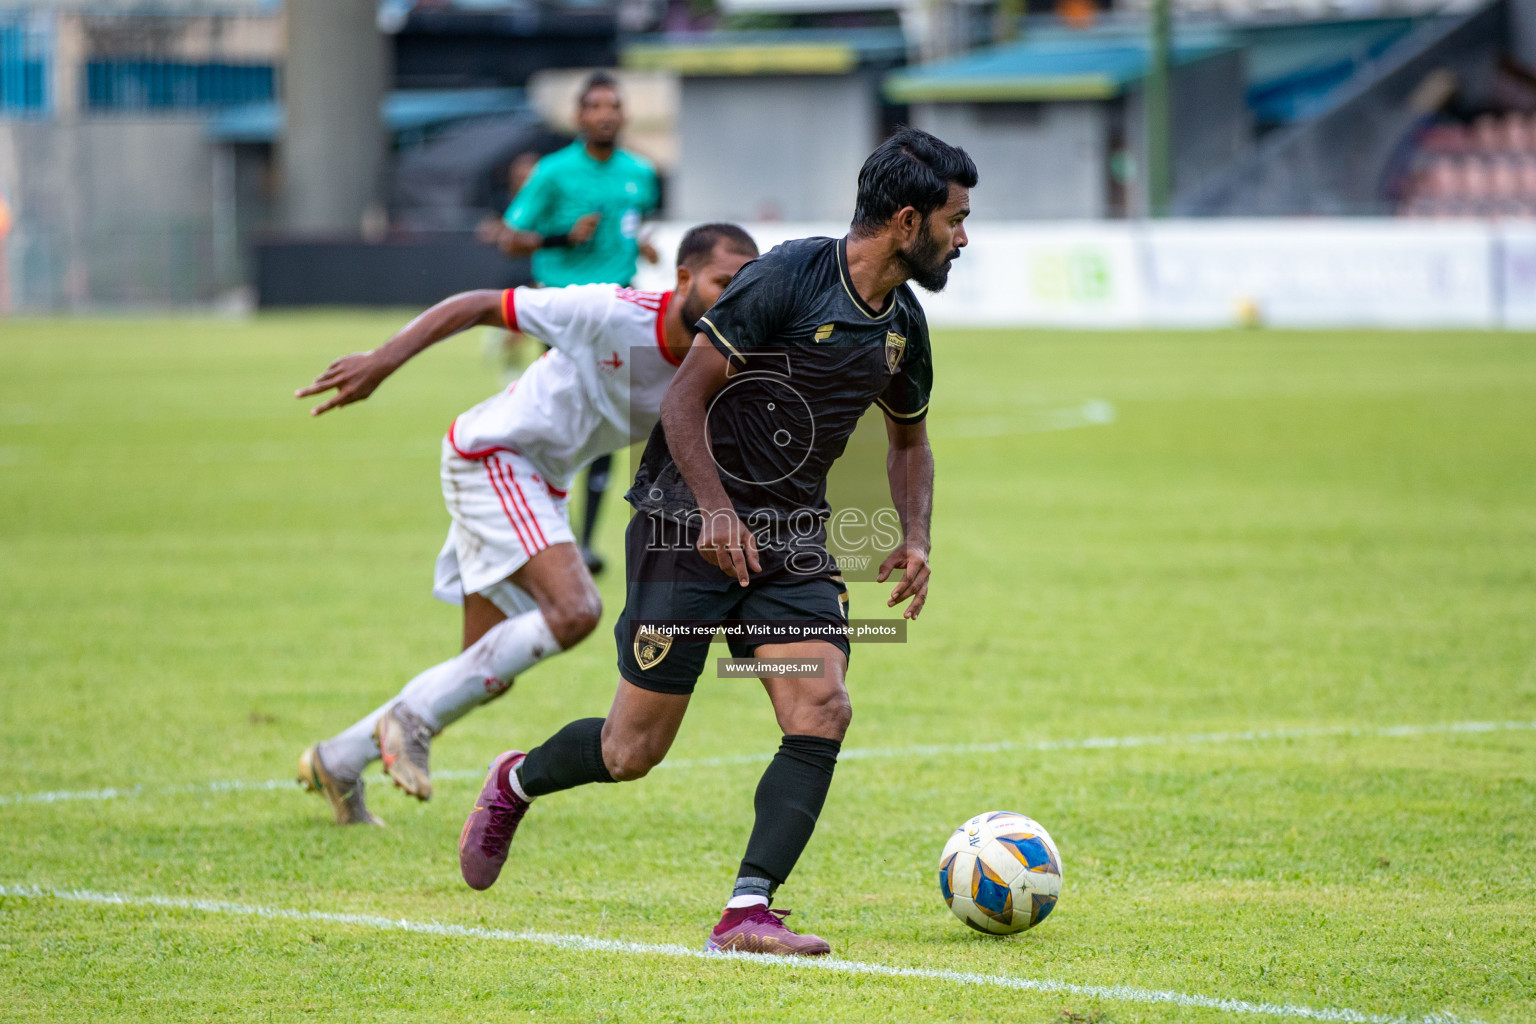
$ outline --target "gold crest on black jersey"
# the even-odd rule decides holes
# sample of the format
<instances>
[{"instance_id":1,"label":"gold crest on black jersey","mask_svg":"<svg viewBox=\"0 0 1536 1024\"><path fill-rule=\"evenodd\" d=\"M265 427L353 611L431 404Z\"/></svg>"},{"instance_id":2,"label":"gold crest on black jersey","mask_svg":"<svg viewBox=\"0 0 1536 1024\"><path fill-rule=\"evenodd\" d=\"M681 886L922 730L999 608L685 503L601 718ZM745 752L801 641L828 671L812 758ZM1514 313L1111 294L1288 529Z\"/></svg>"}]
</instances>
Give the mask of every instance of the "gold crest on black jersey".
<instances>
[{"instance_id":1,"label":"gold crest on black jersey","mask_svg":"<svg viewBox=\"0 0 1536 1024\"><path fill-rule=\"evenodd\" d=\"M634 645L634 651L637 662L643 670L648 670L661 662L668 655L673 643L673 636L658 630L642 627L637 630Z\"/></svg>"}]
</instances>

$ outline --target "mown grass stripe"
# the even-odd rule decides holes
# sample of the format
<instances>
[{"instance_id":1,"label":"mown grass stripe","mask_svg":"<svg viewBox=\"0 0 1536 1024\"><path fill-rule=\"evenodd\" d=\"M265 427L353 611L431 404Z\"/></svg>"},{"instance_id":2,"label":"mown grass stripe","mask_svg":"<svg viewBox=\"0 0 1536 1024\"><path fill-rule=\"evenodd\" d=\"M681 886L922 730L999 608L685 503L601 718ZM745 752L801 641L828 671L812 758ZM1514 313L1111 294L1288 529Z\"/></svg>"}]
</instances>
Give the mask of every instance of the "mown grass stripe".
<instances>
[{"instance_id":1,"label":"mown grass stripe","mask_svg":"<svg viewBox=\"0 0 1536 1024\"><path fill-rule=\"evenodd\" d=\"M100 905L163 908L279 920L294 920L449 937L534 944L575 951L745 962L780 968L936 981L964 985L1081 996L1109 1001L1172 1005L1250 1015L1351 1024L1473 1024L1479 1023L1440 1012L1419 1018L1362 1012L1353 1009L1260 1002L1120 985L1105 986L942 969L907 967L832 958L791 958L764 954L714 953L673 943L651 943L532 931L515 931L347 913L302 910L203 899L114 893L24 885L0 885L0 895L28 899L54 899Z\"/></svg>"}]
</instances>

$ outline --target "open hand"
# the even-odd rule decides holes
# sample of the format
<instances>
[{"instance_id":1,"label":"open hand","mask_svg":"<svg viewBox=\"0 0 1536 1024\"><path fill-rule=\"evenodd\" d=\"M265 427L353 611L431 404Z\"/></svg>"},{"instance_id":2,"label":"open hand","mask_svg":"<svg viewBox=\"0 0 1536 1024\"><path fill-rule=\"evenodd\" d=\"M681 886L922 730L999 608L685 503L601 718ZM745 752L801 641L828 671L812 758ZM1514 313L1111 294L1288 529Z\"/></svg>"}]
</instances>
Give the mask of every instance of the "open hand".
<instances>
[{"instance_id":1,"label":"open hand","mask_svg":"<svg viewBox=\"0 0 1536 1024\"><path fill-rule=\"evenodd\" d=\"M755 538L731 509L706 514L696 545L703 558L729 576L734 576L743 588L749 584L749 572L762 572Z\"/></svg>"},{"instance_id":2,"label":"open hand","mask_svg":"<svg viewBox=\"0 0 1536 1024\"><path fill-rule=\"evenodd\" d=\"M337 393L311 411L311 416L317 416L331 409L366 399L396 367L377 350L352 354L337 359L310 385L295 391L295 397L303 398L335 389Z\"/></svg>"},{"instance_id":3,"label":"open hand","mask_svg":"<svg viewBox=\"0 0 1536 1024\"><path fill-rule=\"evenodd\" d=\"M877 582L886 582L897 568L903 571L901 582L894 588L888 601L888 607L893 607L911 597L912 603L903 613L904 618L912 620L917 618L926 600L929 579L931 574L927 549L911 543L905 543L889 555L880 566Z\"/></svg>"}]
</instances>

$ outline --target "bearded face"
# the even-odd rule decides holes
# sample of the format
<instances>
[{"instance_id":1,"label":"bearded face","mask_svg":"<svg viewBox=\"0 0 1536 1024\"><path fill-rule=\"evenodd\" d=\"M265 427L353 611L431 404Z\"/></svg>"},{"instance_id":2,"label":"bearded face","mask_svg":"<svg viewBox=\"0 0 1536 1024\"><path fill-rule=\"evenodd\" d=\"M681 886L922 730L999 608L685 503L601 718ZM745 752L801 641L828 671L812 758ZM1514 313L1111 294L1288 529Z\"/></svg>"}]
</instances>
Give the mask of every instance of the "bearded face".
<instances>
[{"instance_id":1,"label":"bearded face","mask_svg":"<svg viewBox=\"0 0 1536 1024\"><path fill-rule=\"evenodd\" d=\"M945 243L933 236L928 218L924 218L918 234L909 244L897 253L907 269L911 279L927 291L938 293L946 286L953 260L959 257L961 251L957 248L946 250Z\"/></svg>"},{"instance_id":2,"label":"bearded face","mask_svg":"<svg viewBox=\"0 0 1536 1024\"><path fill-rule=\"evenodd\" d=\"M680 307L682 322L690 332L694 330L694 325L708 312L709 306L698 293L698 289L695 281L690 281L687 291L683 293L674 295L674 301L680 302Z\"/></svg>"}]
</instances>

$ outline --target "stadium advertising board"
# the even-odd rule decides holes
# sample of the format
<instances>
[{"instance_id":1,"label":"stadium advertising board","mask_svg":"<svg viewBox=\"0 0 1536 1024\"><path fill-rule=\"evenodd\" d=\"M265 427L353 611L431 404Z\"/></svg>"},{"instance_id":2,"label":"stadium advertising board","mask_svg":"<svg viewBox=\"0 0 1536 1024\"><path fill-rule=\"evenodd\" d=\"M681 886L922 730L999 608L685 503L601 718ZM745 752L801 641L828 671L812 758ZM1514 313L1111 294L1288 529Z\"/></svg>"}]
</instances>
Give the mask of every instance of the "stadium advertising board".
<instances>
[{"instance_id":1,"label":"stadium advertising board","mask_svg":"<svg viewBox=\"0 0 1536 1024\"><path fill-rule=\"evenodd\" d=\"M1502 326L1519 329L1536 329L1536 226L1507 224L1498 228L1498 281Z\"/></svg>"},{"instance_id":2,"label":"stadium advertising board","mask_svg":"<svg viewBox=\"0 0 1536 1024\"><path fill-rule=\"evenodd\" d=\"M985 225L970 234L970 243L943 293L920 296L933 323L1001 327L1023 323L1059 326L1131 326L1143 320L1144 306L1134 236L1122 226L1091 224L1028 225L1018 223Z\"/></svg>"},{"instance_id":3,"label":"stadium advertising board","mask_svg":"<svg viewBox=\"0 0 1536 1024\"><path fill-rule=\"evenodd\" d=\"M1257 323L1285 327L1536 327L1536 229L1474 221L1440 222L1373 219L1315 219L1084 223L972 223L969 245L944 293L920 295L931 322L938 326L1216 327ZM844 234L847 226L833 223L757 223L745 225L764 250L791 237ZM661 252L673 251L687 225L663 223L655 227L655 239ZM673 272L666 265L642 269L641 287L669 288Z\"/></svg>"},{"instance_id":4,"label":"stadium advertising board","mask_svg":"<svg viewBox=\"0 0 1536 1024\"><path fill-rule=\"evenodd\" d=\"M1136 239L1123 225L993 223L972 232L967 248L944 293L919 295L931 322L939 325L1004 327L1025 324L1073 326L1134 326L1145 318ZM812 235L839 236L847 232L845 223L744 223L764 251L784 240ZM673 252L688 225L668 222L654 226L653 240L661 253ZM660 290L671 286L672 270L664 264L640 269L636 286Z\"/></svg>"},{"instance_id":5,"label":"stadium advertising board","mask_svg":"<svg viewBox=\"0 0 1536 1024\"><path fill-rule=\"evenodd\" d=\"M1398 221L1331 221L1283 222L1247 220L1193 223L1173 222L1149 226L1144 235L1149 320L1152 324L1218 326L1255 318L1277 326L1484 327L1496 323L1495 293L1488 228L1481 224L1452 224Z\"/></svg>"}]
</instances>

